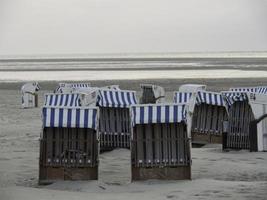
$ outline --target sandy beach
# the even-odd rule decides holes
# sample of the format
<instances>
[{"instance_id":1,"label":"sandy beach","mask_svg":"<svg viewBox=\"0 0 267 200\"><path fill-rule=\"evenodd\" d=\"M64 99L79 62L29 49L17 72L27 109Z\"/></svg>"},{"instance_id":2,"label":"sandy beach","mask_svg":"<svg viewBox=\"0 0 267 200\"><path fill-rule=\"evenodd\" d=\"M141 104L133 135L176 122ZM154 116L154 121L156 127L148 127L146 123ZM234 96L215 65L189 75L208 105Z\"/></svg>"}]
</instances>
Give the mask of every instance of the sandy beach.
<instances>
[{"instance_id":1,"label":"sandy beach","mask_svg":"<svg viewBox=\"0 0 267 200\"><path fill-rule=\"evenodd\" d=\"M41 199L135 199L139 198L144 199L266 199L267 191L267 154L263 152L253 153L246 151L240 151L222 152L221 145L210 145L199 148L192 148L192 181L159 181L155 180L130 183L130 151L126 149L117 149L100 155L99 181L62 181L46 186L38 186L38 179L39 140L41 129L41 123L40 108L28 109L20 109L20 102L21 98L19 89L22 82L0 83L0 128L0 199ZM153 80L111 81L93 81L91 85L96 85L101 86L111 84L118 84L125 89L131 89L139 91L139 84L143 82L159 84L166 88L167 94L167 101L172 101L172 92L177 89L180 84L185 83L203 83L208 85L210 90L214 90L218 91L227 89L231 86L267 85L267 81L263 78L261 79L178 79L177 80L171 79L167 80L157 79ZM39 95L39 105L42 105L42 97L44 93L55 88L56 82L40 82L42 89Z\"/></svg>"},{"instance_id":2,"label":"sandy beach","mask_svg":"<svg viewBox=\"0 0 267 200\"><path fill-rule=\"evenodd\" d=\"M202 0L158 1L108 0L56 0L0 0L0 200L151 200L267 200L267 118L267 54L267 0ZM203 86L182 87L179 94L179 87L184 84L198 84L207 86L205 92ZM142 86L143 96L140 102L142 84L153 84L151 93L150 87ZM235 91L250 91L245 94ZM114 147L128 147L109 150Z\"/></svg>"}]
</instances>

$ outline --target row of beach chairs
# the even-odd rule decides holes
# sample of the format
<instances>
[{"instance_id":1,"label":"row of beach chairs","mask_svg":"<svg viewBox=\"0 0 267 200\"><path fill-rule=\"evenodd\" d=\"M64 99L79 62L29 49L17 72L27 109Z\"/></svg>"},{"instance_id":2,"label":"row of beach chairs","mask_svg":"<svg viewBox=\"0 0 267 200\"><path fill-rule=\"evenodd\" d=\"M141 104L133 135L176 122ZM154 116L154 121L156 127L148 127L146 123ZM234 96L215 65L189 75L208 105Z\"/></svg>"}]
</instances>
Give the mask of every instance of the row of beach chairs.
<instances>
[{"instance_id":1,"label":"row of beach chairs","mask_svg":"<svg viewBox=\"0 0 267 200\"><path fill-rule=\"evenodd\" d=\"M206 91L206 87L199 85L182 85L174 95L174 103L169 104L164 101L165 95L162 87L151 85L141 85L141 93L140 104L137 104L135 91L121 90L118 86L112 87L99 88L88 86L81 88L81 84L76 84L72 89L71 84L62 84L52 93L45 95L45 104L43 108L43 133L41 137L40 156L40 180L59 179L97 179L98 165L98 150L108 150L116 148L130 148L131 152L132 180L140 180L154 178L177 179L191 179L191 138L193 142L214 143L223 143L222 138L226 138L224 148L245 149L250 149L249 124L255 117L250 103L251 97L250 92L254 95L255 91L230 91L219 93ZM59 95L72 95L62 98L62 104L58 101ZM67 94L61 87L70 87ZM224 122L228 122L227 128L224 127ZM226 133L226 137L221 136Z\"/></svg>"},{"instance_id":2,"label":"row of beach chairs","mask_svg":"<svg viewBox=\"0 0 267 200\"><path fill-rule=\"evenodd\" d=\"M179 92L175 92L174 97L174 103L188 103L194 90L196 91L196 102L194 103L193 118L191 126L191 134L193 142L198 143L222 143L223 121L229 121L228 125L227 148L246 149L250 148L248 128L249 122L254 119L253 114L247 99L238 98L229 105L220 93L206 91L206 86L202 85L184 85L180 87ZM100 145L102 150L111 149L118 147L126 148L130 148L130 117L129 106L137 104L135 91L128 91L120 90L118 86L109 86L102 89L101 103L97 105L100 110L99 128L100 136ZM143 84L141 88L140 104L157 103L163 103L165 98L164 88L155 85ZM72 99L77 99L78 95L78 91L87 92L92 90L90 83L60 83L58 88L55 91L57 95L68 95L74 92L76 96ZM246 88L230 88L231 91L240 93L249 92L260 92L265 93L264 87L250 87ZM23 94L27 93L25 88L29 87L30 92L37 91L41 88L38 83L29 83L23 86ZM45 101L45 106L53 106L53 100L50 99L55 95L51 94L49 102ZM58 99L56 106L69 106L69 103L65 102L61 103ZM120 99L122 104L118 105L114 103L115 99ZM118 97L119 95L113 91L123 93L129 93ZM81 103L74 101L73 106L80 106ZM36 97L36 93L33 95ZM92 101L96 102L97 100Z\"/></svg>"}]
</instances>

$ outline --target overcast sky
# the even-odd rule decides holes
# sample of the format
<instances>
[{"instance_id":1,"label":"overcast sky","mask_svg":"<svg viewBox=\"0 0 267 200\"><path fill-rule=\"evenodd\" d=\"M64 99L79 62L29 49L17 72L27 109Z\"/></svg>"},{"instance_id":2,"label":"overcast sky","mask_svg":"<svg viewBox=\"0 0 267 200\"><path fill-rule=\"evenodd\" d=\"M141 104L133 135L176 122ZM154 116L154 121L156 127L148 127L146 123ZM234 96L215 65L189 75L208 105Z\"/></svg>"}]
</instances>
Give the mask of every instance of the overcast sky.
<instances>
[{"instance_id":1,"label":"overcast sky","mask_svg":"<svg viewBox=\"0 0 267 200\"><path fill-rule=\"evenodd\" d=\"M0 0L0 54L56 54L85 53L158 52L223 51L267 51L267 0Z\"/></svg>"}]
</instances>

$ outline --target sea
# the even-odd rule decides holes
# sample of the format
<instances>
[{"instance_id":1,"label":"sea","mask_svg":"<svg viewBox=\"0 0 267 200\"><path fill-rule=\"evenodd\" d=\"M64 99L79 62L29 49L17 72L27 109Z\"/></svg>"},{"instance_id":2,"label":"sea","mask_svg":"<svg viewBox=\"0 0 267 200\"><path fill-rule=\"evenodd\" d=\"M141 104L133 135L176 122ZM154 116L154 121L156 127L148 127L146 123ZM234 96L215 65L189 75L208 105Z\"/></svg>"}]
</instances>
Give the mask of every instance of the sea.
<instances>
[{"instance_id":1,"label":"sea","mask_svg":"<svg viewBox=\"0 0 267 200\"><path fill-rule=\"evenodd\" d=\"M161 53L109 54L88 54L48 55L0 55L0 82L7 82L30 81L54 81L109 80L127 80L150 79L170 79L219 78L267 78L267 52L219 52L213 53L209 52L195 53Z\"/></svg>"}]
</instances>

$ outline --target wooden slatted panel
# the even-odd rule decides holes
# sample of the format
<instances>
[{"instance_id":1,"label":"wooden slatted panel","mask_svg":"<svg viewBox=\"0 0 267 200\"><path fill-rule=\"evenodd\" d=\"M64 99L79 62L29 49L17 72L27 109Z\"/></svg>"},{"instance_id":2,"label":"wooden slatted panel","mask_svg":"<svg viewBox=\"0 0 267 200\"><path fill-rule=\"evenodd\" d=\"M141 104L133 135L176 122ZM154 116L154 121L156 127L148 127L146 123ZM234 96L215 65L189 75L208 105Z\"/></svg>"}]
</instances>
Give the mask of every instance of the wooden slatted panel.
<instances>
[{"instance_id":1,"label":"wooden slatted panel","mask_svg":"<svg viewBox=\"0 0 267 200\"><path fill-rule=\"evenodd\" d=\"M221 106L217 106L204 104L199 104L201 105L196 105L194 111L192 125L192 135L196 134L199 135L206 135L205 138L209 138L209 141L204 140L206 141L204 142L212 142L211 140L211 136L214 135L222 135L222 125L224 120L227 120L227 113L225 108ZM198 140L202 139L199 136L197 140Z\"/></svg>"},{"instance_id":2,"label":"wooden slatted panel","mask_svg":"<svg viewBox=\"0 0 267 200\"><path fill-rule=\"evenodd\" d=\"M187 136L186 125L181 123L178 124L172 123L168 124L148 124L136 125L133 130L133 137L131 151L132 149L132 165L136 167L148 167L171 166L184 166L189 164L190 160L190 154L188 137Z\"/></svg>"},{"instance_id":3,"label":"wooden slatted panel","mask_svg":"<svg viewBox=\"0 0 267 200\"><path fill-rule=\"evenodd\" d=\"M136 145L137 153L137 164L138 162L137 166L143 166L144 160L144 151L143 136L143 127L142 125L138 125L137 127L136 125L136 132L138 132L138 134L136 136L136 141L137 139L136 143L137 147Z\"/></svg>"},{"instance_id":4,"label":"wooden slatted panel","mask_svg":"<svg viewBox=\"0 0 267 200\"><path fill-rule=\"evenodd\" d=\"M78 142L78 146L77 148L81 154L79 156L78 161L78 165L81 166L83 165L85 161L84 157L85 157L83 154L83 152L87 152L85 150L84 142L85 140L84 136L84 132L81 131L81 133L76 135L79 137L77 138Z\"/></svg>"},{"instance_id":5,"label":"wooden slatted panel","mask_svg":"<svg viewBox=\"0 0 267 200\"><path fill-rule=\"evenodd\" d=\"M53 160L52 153L53 155L53 128L47 128L46 136L47 144L47 155L46 162L51 165Z\"/></svg>"},{"instance_id":6,"label":"wooden slatted panel","mask_svg":"<svg viewBox=\"0 0 267 200\"><path fill-rule=\"evenodd\" d=\"M186 140L185 136L184 131L182 126L177 126L179 137L179 154L180 152L179 157L179 164L184 165L185 163L185 157L186 159L185 152L186 149L185 144L185 138Z\"/></svg>"},{"instance_id":7,"label":"wooden slatted panel","mask_svg":"<svg viewBox=\"0 0 267 200\"><path fill-rule=\"evenodd\" d=\"M199 127L198 125L197 130L199 133L203 133L203 120L204 122L203 113L204 113L203 110L204 109L203 106L199 106L200 111L199 112L200 117L199 120Z\"/></svg>"},{"instance_id":8,"label":"wooden slatted panel","mask_svg":"<svg viewBox=\"0 0 267 200\"><path fill-rule=\"evenodd\" d=\"M211 110L210 113L211 111L210 118L210 128L209 126L210 132L209 130L210 134L212 134L217 131L214 131L216 126L216 113L214 112L216 108L213 106L211 106Z\"/></svg>"},{"instance_id":9,"label":"wooden slatted panel","mask_svg":"<svg viewBox=\"0 0 267 200\"><path fill-rule=\"evenodd\" d=\"M218 116L218 120L217 127L218 127L215 133L216 134L221 135L223 130L223 126L224 116L225 109L223 107L219 107L218 109L219 111Z\"/></svg>"},{"instance_id":10,"label":"wooden slatted panel","mask_svg":"<svg viewBox=\"0 0 267 200\"><path fill-rule=\"evenodd\" d=\"M218 115L220 114L219 107L218 106L214 106L213 111L213 117L214 121L213 119L213 125L212 130L216 131L217 130L218 132Z\"/></svg>"},{"instance_id":11,"label":"wooden slatted panel","mask_svg":"<svg viewBox=\"0 0 267 200\"><path fill-rule=\"evenodd\" d=\"M166 124L162 124L162 129L161 136L162 142L162 146L163 162L165 166L167 161L168 163L168 152L167 145L168 139L167 135L168 137L168 131L167 133L168 129L166 128L168 128Z\"/></svg>"},{"instance_id":12,"label":"wooden slatted panel","mask_svg":"<svg viewBox=\"0 0 267 200\"><path fill-rule=\"evenodd\" d=\"M143 92L140 100L140 104L145 104L154 103L152 104L156 103L156 101L153 91L151 87L143 87Z\"/></svg>"},{"instance_id":13,"label":"wooden slatted panel","mask_svg":"<svg viewBox=\"0 0 267 200\"><path fill-rule=\"evenodd\" d=\"M207 105L206 109L207 107L207 115L205 127L205 132L208 133L212 133L211 125L212 121L212 110L213 106L211 105Z\"/></svg>"},{"instance_id":14,"label":"wooden slatted panel","mask_svg":"<svg viewBox=\"0 0 267 200\"><path fill-rule=\"evenodd\" d=\"M106 150L104 149L121 148L129 148L130 146L130 119L129 108L107 108L101 107L100 110L100 121L99 119L100 126L99 124L100 130L99 129L100 139L100 145L101 149Z\"/></svg>"},{"instance_id":15,"label":"wooden slatted panel","mask_svg":"<svg viewBox=\"0 0 267 200\"><path fill-rule=\"evenodd\" d=\"M153 125L155 137L154 141L155 139L155 147L154 151L155 157L154 163L161 164L162 162L162 153L161 155L162 150L161 147L162 149L161 140L161 124L155 124Z\"/></svg>"},{"instance_id":16,"label":"wooden slatted panel","mask_svg":"<svg viewBox=\"0 0 267 200\"><path fill-rule=\"evenodd\" d=\"M177 144L177 138L176 133L175 124L172 123L170 126L170 142L171 148L170 146L171 154L170 158L171 160L171 165L175 165L177 162L177 152L178 154L176 146Z\"/></svg>"},{"instance_id":17,"label":"wooden slatted panel","mask_svg":"<svg viewBox=\"0 0 267 200\"><path fill-rule=\"evenodd\" d=\"M98 142L95 130L91 129L66 128L45 128L41 139L40 152L40 163L45 166L62 167L76 167L80 166L84 167L89 166L97 166L98 162Z\"/></svg>"},{"instance_id":18,"label":"wooden slatted panel","mask_svg":"<svg viewBox=\"0 0 267 200\"><path fill-rule=\"evenodd\" d=\"M228 118L229 124L229 131L227 135L227 137L226 148L241 149L249 149L250 147L249 134L249 124L254 118L251 108L246 100L242 102L236 102L230 107L229 112L229 120Z\"/></svg>"},{"instance_id":19,"label":"wooden slatted panel","mask_svg":"<svg viewBox=\"0 0 267 200\"><path fill-rule=\"evenodd\" d=\"M152 124L149 124L145 126L145 134L144 132L145 139L144 137L146 152L145 151L146 158L146 166L150 166L153 161L152 142L152 132L153 128Z\"/></svg>"},{"instance_id":20,"label":"wooden slatted panel","mask_svg":"<svg viewBox=\"0 0 267 200\"><path fill-rule=\"evenodd\" d=\"M194 118L193 122L195 123L192 124L194 128L193 129L194 131L199 129L197 128L200 127L201 121L200 123L201 116L200 115L201 111L200 113L200 107L199 106L195 106L194 113Z\"/></svg>"}]
</instances>

